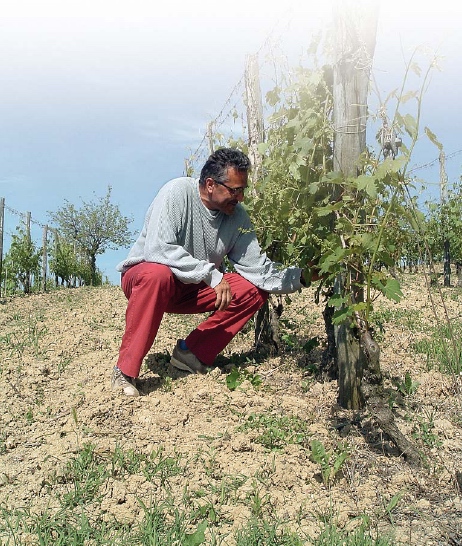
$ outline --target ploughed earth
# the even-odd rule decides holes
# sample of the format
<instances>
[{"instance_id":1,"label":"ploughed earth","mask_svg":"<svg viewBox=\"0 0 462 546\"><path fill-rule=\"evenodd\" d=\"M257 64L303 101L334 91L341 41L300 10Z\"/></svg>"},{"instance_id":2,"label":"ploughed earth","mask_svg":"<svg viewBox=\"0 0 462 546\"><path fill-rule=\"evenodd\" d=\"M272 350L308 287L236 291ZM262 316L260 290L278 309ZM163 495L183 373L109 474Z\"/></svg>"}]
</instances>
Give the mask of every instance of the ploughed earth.
<instances>
[{"instance_id":1,"label":"ploughed earth","mask_svg":"<svg viewBox=\"0 0 462 546\"><path fill-rule=\"evenodd\" d=\"M173 370L168 359L177 339L185 336L203 317L166 315L137 382L142 396L132 399L110 389L110 379L123 330L126 301L119 287L63 289L51 293L2 299L0 306L0 521L0 544L39 544L31 527L14 525L19 513L31 521L41 515L55 515L66 505L66 517L84 512L92 522L133 526L143 518L150 503L170 500L175 510L189 518L191 533L206 520L205 544L234 544L235 533L255 516L261 521L273 521L306 539L318 537L329 523L348 534L363 525L373 537L390 536L393 544L419 545L462 544L462 379L457 369L444 373L439 362L453 355L453 334L459 349L462 318L462 289L451 287L428 288L423 276L404 274L400 280L404 296L399 304L380 298L374 303L375 334L381 348L381 367L385 378L384 393L398 428L422 453L422 465L410 465L376 423L367 406L359 411L344 410L337 405L338 382L320 379L317 374L326 340L322 311L324 303L314 304L315 286L293 295L291 304L285 304L281 320L282 354L274 357L252 353L254 333L250 322L219 358L221 366L204 377ZM87 454L97 466L88 466L86 478L78 477L75 470ZM94 484L89 483L90 472L94 472ZM446 326L446 315L454 331Z\"/></svg>"}]
</instances>

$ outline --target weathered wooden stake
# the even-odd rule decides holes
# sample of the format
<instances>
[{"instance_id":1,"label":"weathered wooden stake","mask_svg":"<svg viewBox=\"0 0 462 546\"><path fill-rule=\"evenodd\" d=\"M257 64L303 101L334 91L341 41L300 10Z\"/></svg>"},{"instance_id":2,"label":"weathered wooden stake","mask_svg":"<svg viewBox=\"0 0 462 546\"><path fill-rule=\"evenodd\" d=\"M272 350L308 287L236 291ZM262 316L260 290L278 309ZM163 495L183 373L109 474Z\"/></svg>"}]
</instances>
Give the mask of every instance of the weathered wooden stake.
<instances>
[{"instance_id":1,"label":"weathered wooden stake","mask_svg":"<svg viewBox=\"0 0 462 546\"><path fill-rule=\"evenodd\" d=\"M258 55L248 55L245 72L245 98L247 114L249 157L252 163L252 180L251 189L253 198L257 198L257 184L262 175L262 158L258 148L259 144L264 142L264 132L263 109L259 75ZM280 303L273 303L271 296L255 316L255 347L264 347L277 354L280 344L278 321L278 311L282 309Z\"/></svg>"},{"instance_id":2,"label":"weathered wooden stake","mask_svg":"<svg viewBox=\"0 0 462 546\"><path fill-rule=\"evenodd\" d=\"M253 166L253 192L256 194L255 185L261 176L262 164L262 158L258 148L259 144L263 143L265 138L264 133L263 108L259 76L258 55L248 55L245 73L246 102L248 133L249 157Z\"/></svg>"},{"instance_id":3,"label":"weathered wooden stake","mask_svg":"<svg viewBox=\"0 0 462 546\"><path fill-rule=\"evenodd\" d=\"M335 57L333 74L334 130L334 170L342 172L345 177L356 177L359 173L358 167L360 158L366 147L367 97L375 45L378 10L378 2L350 0L336 0L334 15ZM361 391L362 367L361 350L358 337L353 335L353 331L349 324L344 324L335 327L336 361L338 368L339 396L338 401L341 406L350 409L359 409L364 403Z\"/></svg>"},{"instance_id":4,"label":"weathered wooden stake","mask_svg":"<svg viewBox=\"0 0 462 546\"><path fill-rule=\"evenodd\" d=\"M443 244L444 264L444 286L448 288L451 284L451 268L450 247L450 243L446 232L447 226L443 225L444 230L443 234L444 238ZM442 150L439 155L440 169L440 202L443 207L447 199L447 177L445 165L445 154Z\"/></svg>"},{"instance_id":5,"label":"weathered wooden stake","mask_svg":"<svg viewBox=\"0 0 462 546\"><path fill-rule=\"evenodd\" d=\"M4 232L4 218L5 198L1 197L0 200L0 297L2 293L3 271L3 254Z\"/></svg>"},{"instance_id":6,"label":"weathered wooden stake","mask_svg":"<svg viewBox=\"0 0 462 546\"><path fill-rule=\"evenodd\" d=\"M46 291L47 271L47 239L48 225L43 226L42 247L42 291L44 292Z\"/></svg>"}]
</instances>

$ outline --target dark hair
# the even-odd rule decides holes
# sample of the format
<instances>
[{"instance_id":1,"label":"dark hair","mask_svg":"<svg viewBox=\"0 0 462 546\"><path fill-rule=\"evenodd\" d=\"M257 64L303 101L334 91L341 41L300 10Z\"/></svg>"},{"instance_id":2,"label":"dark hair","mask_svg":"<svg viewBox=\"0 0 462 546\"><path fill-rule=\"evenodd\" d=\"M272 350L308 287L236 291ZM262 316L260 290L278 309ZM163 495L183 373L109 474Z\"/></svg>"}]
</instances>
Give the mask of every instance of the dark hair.
<instances>
[{"instance_id":1,"label":"dark hair","mask_svg":"<svg viewBox=\"0 0 462 546\"><path fill-rule=\"evenodd\" d=\"M251 163L247 155L236 149L226 148L222 148L217 150L209 156L201 171L199 183L204 186L206 178L212 178L218 182L226 182L229 167L241 172L245 172L249 171L251 167Z\"/></svg>"}]
</instances>

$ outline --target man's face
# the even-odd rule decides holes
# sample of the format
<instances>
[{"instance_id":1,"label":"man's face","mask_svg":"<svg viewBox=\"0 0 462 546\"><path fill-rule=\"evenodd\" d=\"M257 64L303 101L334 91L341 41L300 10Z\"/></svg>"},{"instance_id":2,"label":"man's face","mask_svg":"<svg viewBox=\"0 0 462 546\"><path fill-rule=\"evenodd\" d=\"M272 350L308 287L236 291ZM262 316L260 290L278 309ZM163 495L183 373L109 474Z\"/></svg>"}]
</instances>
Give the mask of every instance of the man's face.
<instances>
[{"instance_id":1,"label":"man's face","mask_svg":"<svg viewBox=\"0 0 462 546\"><path fill-rule=\"evenodd\" d=\"M207 178L205 182L206 196L205 206L211 210L218 210L228 215L234 214L236 204L244 201L244 191L247 187L248 179L248 173L239 171L233 168L228 168L227 176L227 180L222 183L217 182L211 178Z\"/></svg>"}]
</instances>

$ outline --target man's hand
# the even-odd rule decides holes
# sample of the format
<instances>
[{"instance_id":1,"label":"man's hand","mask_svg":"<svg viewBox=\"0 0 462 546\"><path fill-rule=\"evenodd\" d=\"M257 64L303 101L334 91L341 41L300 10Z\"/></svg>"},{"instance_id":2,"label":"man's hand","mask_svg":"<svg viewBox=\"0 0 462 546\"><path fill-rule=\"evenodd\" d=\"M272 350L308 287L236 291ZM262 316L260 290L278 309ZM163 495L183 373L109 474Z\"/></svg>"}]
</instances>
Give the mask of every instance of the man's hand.
<instances>
[{"instance_id":1,"label":"man's hand","mask_svg":"<svg viewBox=\"0 0 462 546\"><path fill-rule=\"evenodd\" d=\"M327 273L321 274L319 268L315 266L311 266L310 268L312 273L311 274L311 280L312 282L327 278Z\"/></svg>"},{"instance_id":2,"label":"man's hand","mask_svg":"<svg viewBox=\"0 0 462 546\"><path fill-rule=\"evenodd\" d=\"M232 297L231 289L229 284L223 276L222 281L214 287L214 289L217 295L215 306L219 311L225 310L229 305L231 303Z\"/></svg>"},{"instance_id":3,"label":"man's hand","mask_svg":"<svg viewBox=\"0 0 462 546\"><path fill-rule=\"evenodd\" d=\"M324 279L329 275L327 273L321 274L319 268L311 262L309 262L306 268L302 271L301 278L301 282L303 286L310 286L311 282L319 280Z\"/></svg>"}]
</instances>

